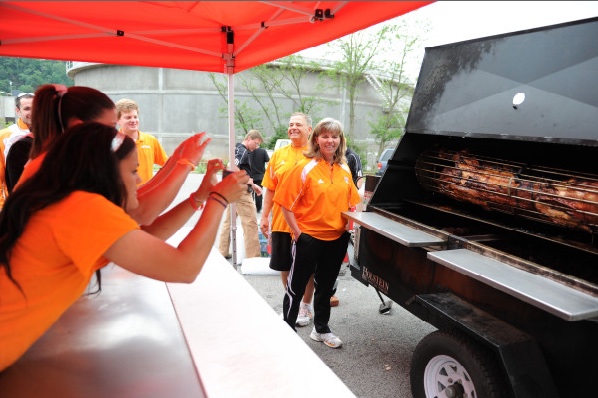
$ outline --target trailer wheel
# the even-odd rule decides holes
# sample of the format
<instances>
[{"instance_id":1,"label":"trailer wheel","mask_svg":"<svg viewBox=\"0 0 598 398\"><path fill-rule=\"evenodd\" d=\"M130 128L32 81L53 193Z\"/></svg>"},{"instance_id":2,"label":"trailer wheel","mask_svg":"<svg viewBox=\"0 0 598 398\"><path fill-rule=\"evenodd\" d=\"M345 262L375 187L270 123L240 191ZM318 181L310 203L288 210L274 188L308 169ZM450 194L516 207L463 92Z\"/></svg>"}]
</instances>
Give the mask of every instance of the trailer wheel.
<instances>
[{"instance_id":1,"label":"trailer wheel","mask_svg":"<svg viewBox=\"0 0 598 398\"><path fill-rule=\"evenodd\" d=\"M505 397L503 378L491 354L471 340L456 332L436 331L423 338L415 349L412 359L410 379L412 394L414 398L498 398Z\"/></svg>"}]
</instances>

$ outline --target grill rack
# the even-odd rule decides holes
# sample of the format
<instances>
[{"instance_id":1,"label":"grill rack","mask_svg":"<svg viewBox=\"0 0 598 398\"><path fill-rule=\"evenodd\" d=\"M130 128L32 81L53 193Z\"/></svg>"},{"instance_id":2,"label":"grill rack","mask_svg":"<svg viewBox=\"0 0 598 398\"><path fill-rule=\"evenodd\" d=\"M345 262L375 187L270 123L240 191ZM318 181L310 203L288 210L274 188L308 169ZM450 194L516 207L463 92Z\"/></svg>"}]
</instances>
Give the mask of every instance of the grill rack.
<instances>
[{"instance_id":1,"label":"grill rack","mask_svg":"<svg viewBox=\"0 0 598 398\"><path fill-rule=\"evenodd\" d=\"M495 210L572 229L587 231L593 234L598 233L598 175L533 165L471 153L466 149L456 150L442 149L428 149L421 153L416 162L415 172L420 185L426 190L448 196L459 201L475 204L487 210Z\"/></svg>"}]
</instances>

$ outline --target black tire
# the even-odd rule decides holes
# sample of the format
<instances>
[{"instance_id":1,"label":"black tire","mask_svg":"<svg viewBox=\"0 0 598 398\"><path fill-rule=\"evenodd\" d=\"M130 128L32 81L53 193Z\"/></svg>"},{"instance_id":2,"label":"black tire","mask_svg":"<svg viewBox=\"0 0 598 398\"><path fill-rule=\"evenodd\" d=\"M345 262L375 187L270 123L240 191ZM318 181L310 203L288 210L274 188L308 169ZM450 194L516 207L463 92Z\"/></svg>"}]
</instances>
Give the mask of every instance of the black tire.
<instances>
[{"instance_id":1,"label":"black tire","mask_svg":"<svg viewBox=\"0 0 598 398\"><path fill-rule=\"evenodd\" d=\"M413 398L444 398L448 397L463 398L503 398L511 395L506 392L504 379L493 354L470 339L455 331L442 331L438 330L428 335L421 340L414 352L411 365L410 380Z\"/></svg>"}]
</instances>

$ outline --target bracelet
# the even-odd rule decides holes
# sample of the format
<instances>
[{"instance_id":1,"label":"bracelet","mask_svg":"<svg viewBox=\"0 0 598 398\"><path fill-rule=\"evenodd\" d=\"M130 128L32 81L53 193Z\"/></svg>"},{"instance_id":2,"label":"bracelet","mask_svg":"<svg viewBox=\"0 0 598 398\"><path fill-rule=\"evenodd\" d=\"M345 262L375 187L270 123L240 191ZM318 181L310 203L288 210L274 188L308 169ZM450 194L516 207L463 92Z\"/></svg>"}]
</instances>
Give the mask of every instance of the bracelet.
<instances>
[{"instance_id":1,"label":"bracelet","mask_svg":"<svg viewBox=\"0 0 598 398\"><path fill-rule=\"evenodd\" d=\"M194 194L195 193L191 193L190 198L189 196L189 201L191 205L195 211L202 210L204 207L206 202L197 200ZM198 204L199 201L199 206Z\"/></svg>"},{"instance_id":2,"label":"bracelet","mask_svg":"<svg viewBox=\"0 0 598 398\"><path fill-rule=\"evenodd\" d=\"M183 158L176 163L180 164L187 165L191 166L191 171L195 170L197 166L197 165L192 162L189 159Z\"/></svg>"},{"instance_id":3,"label":"bracelet","mask_svg":"<svg viewBox=\"0 0 598 398\"><path fill-rule=\"evenodd\" d=\"M214 191L211 191L208 196L214 195L213 194L218 196L223 199L226 204L227 204L228 206L229 202L223 195L218 192Z\"/></svg>"},{"instance_id":4,"label":"bracelet","mask_svg":"<svg viewBox=\"0 0 598 398\"><path fill-rule=\"evenodd\" d=\"M226 210L227 204L216 198L212 196L208 196L208 199L214 200L215 201L222 205Z\"/></svg>"}]
</instances>

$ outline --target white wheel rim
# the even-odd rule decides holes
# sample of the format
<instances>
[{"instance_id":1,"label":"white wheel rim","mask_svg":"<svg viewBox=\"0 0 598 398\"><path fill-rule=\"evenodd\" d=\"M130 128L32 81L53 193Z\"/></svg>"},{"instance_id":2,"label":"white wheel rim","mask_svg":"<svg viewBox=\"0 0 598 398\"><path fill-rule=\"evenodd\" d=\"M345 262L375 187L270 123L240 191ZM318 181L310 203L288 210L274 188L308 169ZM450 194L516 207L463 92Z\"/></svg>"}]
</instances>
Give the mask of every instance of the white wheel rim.
<instances>
[{"instance_id":1,"label":"white wheel rim","mask_svg":"<svg viewBox=\"0 0 598 398\"><path fill-rule=\"evenodd\" d=\"M424 384L425 394L427 398L447 398L451 397L449 387L456 383L461 384L465 392L463 397L468 398L478 398L472 381L466 369L457 361L453 358L445 355L440 355L432 358L428 363L424 372Z\"/></svg>"}]
</instances>

